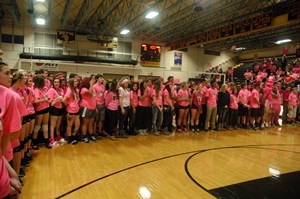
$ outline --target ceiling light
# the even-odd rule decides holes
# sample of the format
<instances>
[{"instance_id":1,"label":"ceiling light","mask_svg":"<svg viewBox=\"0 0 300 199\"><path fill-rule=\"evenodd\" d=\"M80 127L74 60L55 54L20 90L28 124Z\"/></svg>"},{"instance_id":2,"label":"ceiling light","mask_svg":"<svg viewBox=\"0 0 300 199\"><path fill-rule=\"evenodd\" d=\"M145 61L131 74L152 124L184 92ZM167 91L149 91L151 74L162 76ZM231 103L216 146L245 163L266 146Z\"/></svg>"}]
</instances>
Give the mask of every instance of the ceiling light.
<instances>
[{"instance_id":1,"label":"ceiling light","mask_svg":"<svg viewBox=\"0 0 300 199\"><path fill-rule=\"evenodd\" d=\"M282 40L278 40L278 41L274 43L279 44L290 42L293 40L289 39L284 39Z\"/></svg>"},{"instance_id":2,"label":"ceiling light","mask_svg":"<svg viewBox=\"0 0 300 199\"><path fill-rule=\"evenodd\" d=\"M123 29L125 30L122 30L120 34L126 35L127 34L130 32L128 29Z\"/></svg>"},{"instance_id":3,"label":"ceiling light","mask_svg":"<svg viewBox=\"0 0 300 199\"><path fill-rule=\"evenodd\" d=\"M238 51L245 50L247 48L243 47L239 47L234 50Z\"/></svg>"},{"instance_id":4,"label":"ceiling light","mask_svg":"<svg viewBox=\"0 0 300 199\"><path fill-rule=\"evenodd\" d=\"M145 18L150 19L151 19L157 16L159 13L157 12L151 11L153 12L148 13L145 17Z\"/></svg>"},{"instance_id":5,"label":"ceiling light","mask_svg":"<svg viewBox=\"0 0 300 199\"><path fill-rule=\"evenodd\" d=\"M40 17L36 18L36 23L39 25L45 25L46 22L44 18L43 17Z\"/></svg>"},{"instance_id":6,"label":"ceiling light","mask_svg":"<svg viewBox=\"0 0 300 199\"><path fill-rule=\"evenodd\" d=\"M35 0L38 2L45 2L45 0Z\"/></svg>"}]
</instances>

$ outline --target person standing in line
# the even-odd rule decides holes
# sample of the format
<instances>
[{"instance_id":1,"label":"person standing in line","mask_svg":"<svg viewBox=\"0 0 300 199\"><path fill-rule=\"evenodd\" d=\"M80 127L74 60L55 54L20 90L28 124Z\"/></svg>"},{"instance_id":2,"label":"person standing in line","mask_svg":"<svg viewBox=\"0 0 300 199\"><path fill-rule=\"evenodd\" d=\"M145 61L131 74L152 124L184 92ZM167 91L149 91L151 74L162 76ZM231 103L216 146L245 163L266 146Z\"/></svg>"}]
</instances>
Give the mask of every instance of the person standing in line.
<instances>
[{"instance_id":1,"label":"person standing in line","mask_svg":"<svg viewBox=\"0 0 300 199\"><path fill-rule=\"evenodd\" d=\"M107 93L105 96L105 103L107 114L107 128L109 136L109 137L111 140L115 140L116 139L114 135L118 133L114 130L117 128L118 112L119 99L117 98L119 97L118 93L119 87L119 83L115 80L113 80L110 87L107 91Z\"/></svg>"},{"instance_id":2,"label":"person standing in line","mask_svg":"<svg viewBox=\"0 0 300 199\"><path fill-rule=\"evenodd\" d=\"M95 93L93 87L93 86L95 82L95 78L91 78L85 77L82 82L81 82L79 91L81 100L80 114L82 118L82 124L81 128L82 136L82 142L85 143L89 143L89 140L86 134L89 133L89 137L91 141L96 141L96 137L95 137L93 128L94 126L94 122L96 115L96 100Z\"/></svg>"},{"instance_id":3,"label":"person standing in line","mask_svg":"<svg viewBox=\"0 0 300 199\"><path fill-rule=\"evenodd\" d=\"M232 94L230 96L230 101L229 118L229 130L233 130L232 129L236 130L238 129L237 124L238 126L238 91L236 87L235 86L232 90Z\"/></svg>"},{"instance_id":4,"label":"person standing in line","mask_svg":"<svg viewBox=\"0 0 300 199\"><path fill-rule=\"evenodd\" d=\"M217 107L218 117L218 127L217 129L221 131L225 131L224 126L226 122L226 117L230 104L230 95L228 91L227 92L228 87L227 84L223 84L221 87L220 91L218 93Z\"/></svg>"},{"instance_id":5,"label":"person standing in line","mask_svg":"<svg viewBox=\"0 0 300 199\"><path fill-rule=\"evenodd\" d=\"M69 86L67 89L66 93L65 93L63 101L66 106L67 116L67 139L69 144L73 144L74 145L78 143L77 139L76 138L77 133L80 127L80 117L79 119L80 114L79 112L80 108L79 103L80 99L79 94L79 87L78 89L79 82L77 78L71 78L69 81ZM74 129L72 132L73 126L74 124Z\"/></svg>"},{"instance_id":6,"label":"person standing in line","mask_svg":"<svg viewBox=\"0 0 300 199\"><path fill-rule=\"evenodd\" d=\"M35 105L36 119L33 135L32 149L38 150L39 149L38 145L38 141L37 139L39 130L41 129L41 124L46 148L50 149L53 147L50 145L48 132L49 114L49 99L48 99L46 90L44 89L45 85L45 81L43 76L36 76L34 79L34 84L35 90L34 88L35 101L36 107Z\"/></svg>"},{"instance_id":7,"label":"person standing in line","mask_svg":"<svg viewBox=\"0 0 300 199\"><path fill-rule=\"evenodd\" d=\"M138 82L132 82L131 85L130 97L130 101L131 107L129 113L129 118L130 122L129 127L129 135L137 135L136 130L135 132L136 116L136 112L138 104Z\"/></svg>"},{"instance_id":8,"label":"person standing in line","mask_svg":"<svg viewBox=\"0 0 300 199\"><path fill-rule=\"evenodd\" d=\"M212 131L216 130L216 125L217 107L218 89L219 86L217 82L213 82L215 83L212 83L212 87L210 88L206 91L207 103L207 112L205 124L204 130L207 131L209 131L208 130L209 123Z\"/></svg>"},{"instance_id":9,"label":"person standing in line","mask_svg":"<svg viewBox=\"0 0 300 199\"><path fill-rule=\"evenodd\" d=\"M198 85L196 85L196 86L193 93L192 92L191 101L191 131L196 132L194 131L198 132L200 131L199 122L200 115L202 112L202 104L201 106L202 100L202 94L201 89L202 91L202 85L200 84Z\"/></svg>"},{"instance_id":10,"label":"person standing in line","mask_svg":"<svg viewBox=\"0 0 300 199\"><path fill-rule=\"evenodd\" d=\"M238 113L240 120L241 118L241 124L240 122L241 127L246 128L247 128L246 120L247 118L248 112L250 107L248 103L249 101L249 94L247 88L247 84L245 83L242 84L242 89L240 90L238 94L239 104L239 109L238 107L239 113Z\"/></svg>"},{"instance_id":11,"label":"person standing in line","mask_svg":"<svg viewBox=\"0 0 300 199\"><path fill-rule=\"evenodd\" d=\"M11 78L10 72L8 66L4 62L0 62L0 115L0 198L4 198L8 195L14 195L21 191L22 186L19 180L18 174L13 169L8 162L12 160L12 151L8 152L7 150L12 148L8 146L19 134L21 127L20 112L14 107L18 107L16 103L15 98L12 93L8 88L11 83L10 77ZM6 157L9 152L11 158L7 161Z\"/></svg>"},{"instance_id":12,"label":"person standing in line","mask_svg":"<svg viewBox=\"0 0 300 199\"><path fill-rule=\"evenodd\" d=\"M93 88L95 92L96 96L97 108L96 121L94 127L94 133L100 135L102 131L103 125L103 123L105 119L105 111L104 98L105 86L103 76L102 74L97 74L95 77L97 82L93 85ZM98 133L96 133L97 127L96 129L98 123Z\"/></svg>"},{"instance_id":13,"label":"person standing in line","mask_svg":"<svg viewBox=\"0 0 300 199\"><path fill-rule=\"evenodd\" d=\"M165 88L163 90L163 116L162 129L163 133L167 135L172 133L173 125L172 127L173 119L173 113L171 112L174 112L174 105L173 101L171 97L172 93L172 87L173 87L171 83L167 83L165 86Z\"/></svg>"},{"instance_id":14,"label":"person standing in line","mask_svg":"<svg viewBox=\"0 0 300 199\"><path fill-rule=\"evenodd\" d=\"M260 83L256 83L254 86L254 90L253 88L250 98L251 118L250 116L250 128L257 130L260 126L260 114L261 116L260 109L260 96L259 98Z\"/></svg>"},{"instance_id":15,"label":"person standing in line","mask_svg":"<svg viewBox=\"0 0 300 199\"><path fill-rule=\"evenodd\" d=\"M60 134L60 130L61 128L62 118L64 113L64 109L62 101L64 96L64 91L60 87L60 79L56 78L53 81L53 87L49 89L47 93L47 97L49 98L50 108L49 113L50 111L50 142L51 146L57 146L60 144L57 142L64 143L65 141ZM55 141L54 136L54 132L56 132L57 139L56 140L58 141Z\"/></svg>"},{"instance_id":16,"label":"person standing in line","mask_svg":"<svg viewBox=\"0 0 300 199\"><path fill-rule=\"evenodd\" d=\"M185 82L183 82L181 86L181 88L178 92L178 96L177 100L179 108L179 110L178 123L177 121L178 126L177 131L180 132L187 132L187 118L189 111L190 97L188 88L188 84Z\"/></svg>"},{"instance_id":17,"label":"person standing in line","mask_svg":"<svg viewBox=\"0 0 300 199\"><path fill-rule=\"evenodd\" d=\"M162 121L163 119L163 110L162 103L163 105L162 98L162 84L160 80L156 80L154 83L154 87L152 93L152 128L153 134L159 136L160 134L158 130L160 130Z\"/></svg>"},{"instance_id":18,"label":"person standing in line","mask_svg":"<svg viewBox=\"0 0 300 199\"><path fill-rule=\"evenodd\" d=\"M127 131L128 133L128 121L129 117L130 101L129 81L129 79L128 77L124 77L119 81L120 83L120 87L118 91L119 97L119 132L118 137L123 138L128 138Z\"/></svg>"},{"instance_id":19,"label":"person standing in line","mask_svg":"<svg viewBox=\"0 0 300 199\"><path fill-rule=\"evenodd\" d=\"M293 87L292 90L291 94L290 94L288 99L289 101L289 107L288 120L289 124L293 125L296 121L296 114L298 103L298 96L297 87Z\"/></svg>"},{"instance_id":20,"label":"person standing in line","mask_svg":"<svg viewBox=\"0 0 300 199\"><path fill-rule=\"evenodd\" d=\"M149 93L148 89L148 85L147 82L143 81L141 83L140 81L140 86L138 92L138 97L137 116L137 128L139 132L140 135L148 135L147 130L147 124L148 120L151 120L149 112L150 110L150 99L148 93Z\"/></svg>"}]
</instances>

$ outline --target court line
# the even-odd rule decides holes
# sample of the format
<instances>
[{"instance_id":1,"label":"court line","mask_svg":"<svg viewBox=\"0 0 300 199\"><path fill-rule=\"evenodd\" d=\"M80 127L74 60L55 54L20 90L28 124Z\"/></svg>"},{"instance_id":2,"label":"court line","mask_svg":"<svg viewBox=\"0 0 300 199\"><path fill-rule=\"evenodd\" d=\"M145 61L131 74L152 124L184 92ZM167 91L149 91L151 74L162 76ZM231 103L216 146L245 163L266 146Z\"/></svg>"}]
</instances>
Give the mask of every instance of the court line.
<instances>
[{"instance_id":1,"label":"court line","mask_svg":"<svg viewBox=\"0 0 300 199\"><path fill-rule=\"evenodd\" d=\"M196 153L190 156L185 162L185 171L189 178L198 186L202 189L209 193L210 195L215 196L211 194L208 189L207 189L203 186L196 180L193 178L189 171L188 166L190 160L197 155L198 155L205 152L210 151L219 150L235 148L245 148L258 149L262 149L278 151L289 152L293 153L300 154L300 152L294 151L290 151L282 149L276 149L272 148L260 147L261 146L299 146L299 144L292 144L274 145L270 144L272 145L254 145L250 146L244 145L246 146L228 147L224 147L220 148L210 149L199 151Z\"/></svg>"},{"instance_id":2,"label":"court line","mask_svg":"<svg viewBox=\"0 0 300 199\"><path fill-rule=\"evenodd\" d=\"M206 149L190 151L172 155L166 156L148 161L138 164L119 170L106 175L86 183L67 192L63 194L56 197L55 198L55 199L59 199L64 197L87 186L104 179L122 172L141 166L154 162L155 162L166 159L179 156L188 154L192 153L196 153L193 155L189 157L191 157L202 152L213 150L217 150L233 148L251 147L260 146L300 146L300 144L269 144L265 145L249 145L231 146L223 147ZM204 187L202 188L206 191L207 191ZM202 187L201 184L200 187Z\"/></svg>"}]
</instances>

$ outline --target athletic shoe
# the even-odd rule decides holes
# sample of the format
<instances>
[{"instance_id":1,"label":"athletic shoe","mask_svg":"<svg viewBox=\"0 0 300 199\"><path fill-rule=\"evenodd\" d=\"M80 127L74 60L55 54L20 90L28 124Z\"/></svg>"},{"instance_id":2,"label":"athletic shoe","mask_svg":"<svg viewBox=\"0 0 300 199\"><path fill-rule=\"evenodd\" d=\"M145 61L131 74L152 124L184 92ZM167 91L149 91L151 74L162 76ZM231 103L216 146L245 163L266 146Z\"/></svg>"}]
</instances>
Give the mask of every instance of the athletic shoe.
<instances>
[{"instance_id":1,"label":"athletic shoe","mask_svg":"<svg viewBox=\"0 0 300 199\"><path fill-rule=\"evenodd\" d=\"M71 141L70 144L74 145L78 143L79 142L75 139Z\"/></svg>"},{"instance_id":2,"label":"athletic shoe","mask_svg":"<svg viewBox=\"0 0 300 199\"><path fill-rule=\"evenodd\" d=\"M58 144L60 143L56 142L54 139L50 141L50 145L55 147L60 145Z\"/></svg>"},{"instance_id":3,"label":"athletic shoe","mask_svg":"<svg viewBox=\"0 0 300 199\"><path fill-rule=\"evenodd\" d=\"M144 131L143 129L143 134L145 135L149 135L147 132L146 128Z\"/></svg>"},{"instance_id":4,"label":"athletic shoe","mask_svg":"<svg viewBox=\"0 0 300 199\"><path fill-rule=\"evenodd\" d=\"M112 140L116 140L116 137L114 136L109 136L109 139Z\"/></svg>"},{"instance_id":5,"label":"athletic shoe","mask_svg":"<svg viewBox=\"0 0 300 199\"><path fill-rule=\"evenodd\" d=\"M89 143L90 142L88 138L84 137L83 139L82 137L82 142L85 143Z\"/></svg>"},{"instance_id":6,"label":"athletic shoe","mask_svg":"<svg viewBox=\"0 0 300 199\"><path fill-rule=\"evenodd\" d=\"M96 137L93 135L91 135L90 138L90 140L95 141L96 141Z\"/></svg>"},{"instance_id":7,"label":"athletic shoe","mask_svg":"<svg viewBox=\"0 0 300 199\"><path fill-rule=\"evenodd\" d=\"M153 134L157 136L160 136L160 133L157 131L156 130Z\"/></svg>"}]
</instances>

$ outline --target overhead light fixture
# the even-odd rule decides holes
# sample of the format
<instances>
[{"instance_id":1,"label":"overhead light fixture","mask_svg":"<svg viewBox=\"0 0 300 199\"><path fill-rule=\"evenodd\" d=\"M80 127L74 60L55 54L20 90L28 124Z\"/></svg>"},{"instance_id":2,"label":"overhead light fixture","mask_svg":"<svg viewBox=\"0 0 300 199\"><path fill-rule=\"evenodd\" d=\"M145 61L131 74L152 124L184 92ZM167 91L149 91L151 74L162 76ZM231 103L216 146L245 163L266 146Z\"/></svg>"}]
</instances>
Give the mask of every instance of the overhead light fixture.
<instances>
[{"instance_id":1,"label":"overhead light fixture","mask_svg":"<svg viewBox=\"0 0 300 199\"><path fill-rule=\"evenodd\" d=\"M126 35L127 34L130 32L128 29L123 29L125 30L122 30L120 34Z\"/></svg>"},{"instance_id":2,"label":"overhead light fixture","mask_svg":"<svg viewBox=\"0 0 300 199\"><path fill-rule=\"evenodd\" d=\"M36 2L42 2L42 3L46 1L44 0L36 0Z\"/></svg>"},{"instance_id":3,"label":"overhead light fixture","mask_svg":"<svg viewBox=\"0 0 300 199\"><path fill-rule=\"evenodd\" d=\"M245 50L247 48L243 47L239 47L234 50L238 51Z\"/></svg>"},{"instance_id":4,"label":"overhead light fixture","mask_svg":"<svg viewBox=\"0 0 300 199\"><path fill-rule=\"evenodd\" d=\"M36 18L36 23L39 25L45 25L46 21L45 20L41 15L40 17Z\"/></svg>"},{"instance_id":5,"label":"overhead light fixture","mask_svg":"<svg viewBox=\"0 0 300 199\"><path fill-rule=\"evenodd\" d=\"M290 42L293 40L289 39L284 39L282 40L278 40L278 41L274 43L279 44Z\"/></svg>"},{"instance_id":6,"label":"overhead light fixture","mask_svg":"<svg viewBox=\"0 0 300 199\"><path fill-rule=\"evenodd\" d=\"M145 17L145 18L150 19L152 19L158 15L160 13L153 11L149 12Z\"/></svg>"}]
</instances>

